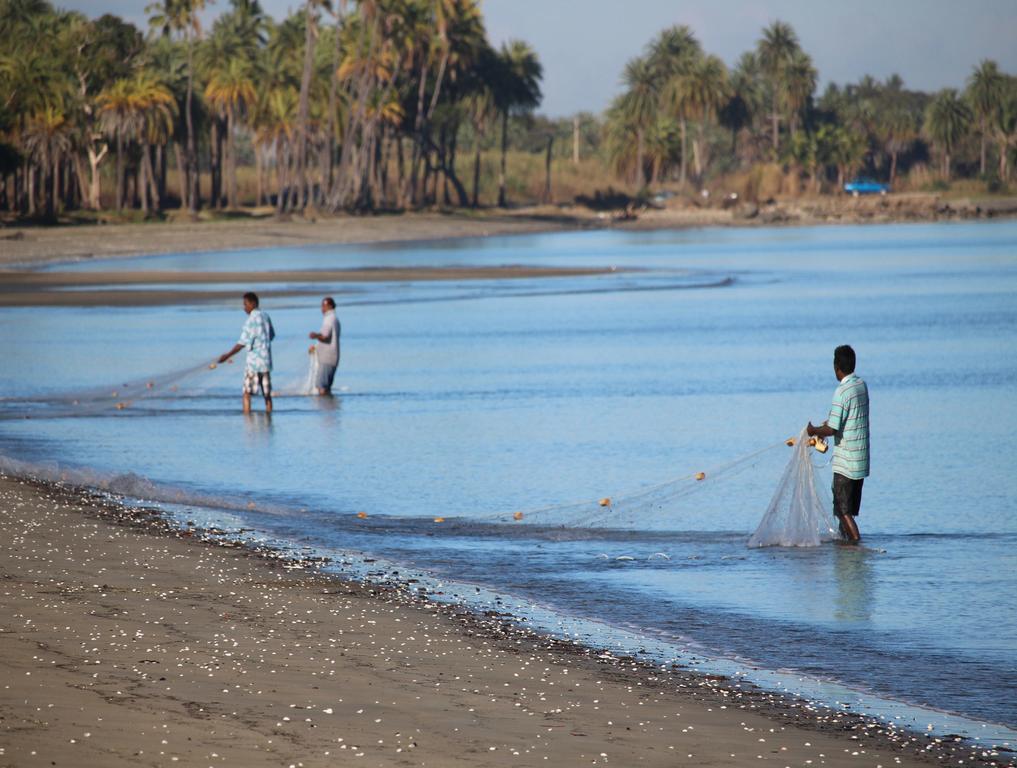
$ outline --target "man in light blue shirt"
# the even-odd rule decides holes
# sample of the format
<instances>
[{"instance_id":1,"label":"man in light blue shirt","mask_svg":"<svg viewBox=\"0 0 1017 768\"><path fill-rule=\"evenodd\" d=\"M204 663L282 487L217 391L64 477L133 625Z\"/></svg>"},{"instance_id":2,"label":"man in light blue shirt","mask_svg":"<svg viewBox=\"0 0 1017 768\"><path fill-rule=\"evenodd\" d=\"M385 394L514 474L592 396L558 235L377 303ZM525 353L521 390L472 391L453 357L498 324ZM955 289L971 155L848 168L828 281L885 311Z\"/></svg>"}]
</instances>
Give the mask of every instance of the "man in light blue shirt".
<instances>
[{"instance_id":1,"label":"man in light blue shirt","mask_svg":"<svg viewBox=\"0 0 1017 768\"><path fill-rule=\"evenodd\" d=\"M243 327L240 338L231 350L221 356L217 361L222 364L246 346L247 350L243 388L243 413L251 413L251 396L260 390L264 398L267 413L272 413L271 380L270 372L272 368L271 343L275 336L274 328L268 315L259 309L259 299L255 293L249 292L243 295L243 307L248 316Z\"/></svg>"},{"instance_id":2,"label":"man in light blue shirt","mask_svg":"<svg viewBox=\"0 0 1017 768\"><path fill-rule=\"evenodd\" d=\"M834 358L834 372L840 383L834 395L829 417L822 426L815 427L809 422L807 429L809 436L834 437L833 474L833 498L834 514L838 518L842 535L851 543L858 543L860 535L855 518L859 514L864 478L869 475L870 463L869 401L867 384L855 374L856 354L849 345L836 347Z\"/></svg>"}]
</instances>

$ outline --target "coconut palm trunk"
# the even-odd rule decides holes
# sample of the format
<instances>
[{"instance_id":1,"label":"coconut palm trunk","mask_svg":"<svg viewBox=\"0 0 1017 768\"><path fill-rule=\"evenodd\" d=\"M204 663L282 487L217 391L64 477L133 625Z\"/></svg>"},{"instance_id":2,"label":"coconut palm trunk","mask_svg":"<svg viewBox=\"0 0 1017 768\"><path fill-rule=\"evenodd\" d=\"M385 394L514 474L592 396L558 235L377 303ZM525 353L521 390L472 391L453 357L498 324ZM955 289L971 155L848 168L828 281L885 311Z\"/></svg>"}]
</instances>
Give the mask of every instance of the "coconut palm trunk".
<instances>
[{"instance_id":1,"label":"coconut palm trunk","mask_svg":"<svg viewBox=\"0 0 1017 768\"><path fill-rule=\"evenodd\" d=\"M472 206L475 209L479 207L479 190L481 162L481 147L480 134L475 134L475 149L473 179Z\"/></svg>"},{"instance_id":2,"label":"coconut palm trunk","mask_svg":"<svg viewBox=\"0 0 1017 768\"><path fill-rule=\"evenodd\" d=\"M209 150L210 156L210 206L215 209L221 209L222 195L221 169L222 143L218 127L219 123L218 119L212 117L209 128L210 132Z\"/></svg>"},{"instance_id":3,"label":"coconut palm trunk","mask_svg":"<svg viewBox=\"0 0 1017 768\"><path fill-rule=\"evenodd\" d=\"M147 150L143 142L141 146L143 156L138 175L135 180L136 193L140 201L140 207L145 218L147 218L149 213L148 180L148 165L145 161L145 157Z\"/></svg>"},{"instance_id":4,"label":"coconut palm trunk","mask_svg":"<svg viewBox=\"0 0 1017 768\"><path fill-rule=\"evenodd\" d=\"M684 189L687 182L687 162L688 152L687 129L687 121L683 115L679 120L681 147L680 170L680 186Z\"/></svg>"},{"instance_id":5,"label":"coconut palm trunk","mask_svg":"<svg viewBox=\"0 0 1017 768\"><path fill-rule=\"evenodd\" d=\"M501 157L500 164L499 183L498 206L502 208L506 207L506 181L508 133L508 110L504 110L502 116Z\"/></svg>"},{"instance_id":6,"label":"coconut palm trunk","mask_svg":"<svg viewBox=\"0 0 1017 768\"><path fill-rule=\"evenodd\" d=\"M116 131L116 194L115 209L118 214L122 211L124 199L124 145L122 128L118 127Z\"/></svg>"},{"instance_id":7,"label":"coconut palm trunk","mask_svg":"<svg viewBox=\"0 0 1017 768\"><path fill-rule=\"evenodd\" d=\"M227 144L228 166L227 170L228 174L228 207L235 210L238 206L237 172L236 163L236 151L235 142L236 124L235 108L231 107L227 112Z\"/></svg>"},{"instance_id":8,"label":"coconut palm trunk","mask_svg":"<svg viewBox=\"0 0 1017 768\"><path fill-rule=\"evenodd\" d=\"M185 106L185 116L187 136L186 162L187 166L186 177L186 206L193 216L197 215L199 191L198 163L194 129L193 110L193 35L191 25L188 24L186 34L187 56L187 84Z\"/></svg>"},{"instance_id":9,"label":"coconut palm trunk","mask_svg":"<svg viewBox=\"0 0 1017 768\"><path fill-rule=\"evenodd\" d=\"M637 130L637 146L635 172L634 176L636 185L640 190L645 184L645 178L644 167L645 159L644 155L645 151L645 144L644 129L640 126Z\"/></svg>"},{"instance_id":10,"label":"coconut palm trunk","mask_svg":"<svg viewBox=\"0 0 1017 768\"><path fill-rule=\"evenodd\" d=\"M151 159L152 151L152 146L147 143L142 145L142 169L147 181L148 194L151 202L151 211L157 213L161 210L161 201L153 163Z\"/></svg>"},{"instance_id":11,"label":"coconut palm trunk","mask_svg":"<svg viewBox=\"0 0 1017 768\"><path fill-rule=\"evenodd\" d=\"M308 0L305 4L305 48L298 109L298 140L296 161L297 165L297 207L302 209L309 203L307 168L308 145L309 97L313 64L314 42L314 25L313 0Z\"/></svg>"}]
</instances>

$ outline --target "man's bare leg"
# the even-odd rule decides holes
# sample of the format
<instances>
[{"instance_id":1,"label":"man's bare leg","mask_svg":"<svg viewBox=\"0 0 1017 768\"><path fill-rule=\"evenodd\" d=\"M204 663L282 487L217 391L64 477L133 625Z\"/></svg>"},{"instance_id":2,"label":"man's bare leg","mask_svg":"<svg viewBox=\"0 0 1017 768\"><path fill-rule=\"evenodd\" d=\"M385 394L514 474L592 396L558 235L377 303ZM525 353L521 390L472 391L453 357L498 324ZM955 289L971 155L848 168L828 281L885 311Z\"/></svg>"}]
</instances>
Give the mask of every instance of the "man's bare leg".
<instances>
[{"instance_id":1,"label":"man's bare leg","mask_svg":"<svg viewBox=\"0 0 1017 768\"><path fill-rule=\"evenodd\" d=\"M251 412L251 397L249 393L245 392L243 395L243 413L248 414Z\"/></svg>"},{"instance_id":2,"label":"man's bare leg","mask_svg":"<svg viewBox=\"0 0 1017 768\"><path fill-rule=\"evenodd\" d=\"M840 515L838 517L840 524L840 531L850 543L857 544L860 540L860 534L853 516L849 515Z\"/></svg>"},{"instance_id":3,"label":"man's bare leg","mask_svg":"<svg viewBox=\"0 0 1017 768\"><path fill-rule=\"evenodd\" d=\"M271 413L273 409L273 404L271 395L265 395L265 401L266 413Z\"/></svg>"}]
</instances>

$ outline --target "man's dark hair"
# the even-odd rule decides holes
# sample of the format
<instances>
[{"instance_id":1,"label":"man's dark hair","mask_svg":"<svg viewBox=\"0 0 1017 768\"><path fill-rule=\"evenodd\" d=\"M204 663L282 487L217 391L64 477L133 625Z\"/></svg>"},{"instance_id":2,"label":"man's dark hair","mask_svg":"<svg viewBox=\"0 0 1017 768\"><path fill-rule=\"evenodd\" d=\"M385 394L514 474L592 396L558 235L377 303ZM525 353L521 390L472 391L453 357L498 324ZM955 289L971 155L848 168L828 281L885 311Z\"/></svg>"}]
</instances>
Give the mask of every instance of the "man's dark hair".
<instances>
[{"instance_id":1,"label":"man's dark hair","mask_svg":"<svg viewBox=\"0 0 1017 768\"><path fill-rule=\"evenodd\" d=\"M257 295L253 292L248 292L243 295L243 299L249 302L255 307L259 307L259 300Z\"/></svg>"},{"instance_id":2,"label":"man's dark hair","mask_svg":"<svg viewBox=\"0 0 1017 768\"><path fill-rule=\"evenodd\" d=\"M848 345L843 345L836 348L834 354L834 365L842 372L846 374L850 374L854 372L856 363L856 354L852 347Z\"/></svg>"},{"instance_id":3,"label":"man's dark hair","mask_svg":"<svg viewBox=\"0 0 1017 768\"><path fill-rule=\"evenodd\" d=\"M330 308L335 309L336 305L335 300L331 297L324 297L323 302L327 304Z\"/></svg>"}]
</instances>

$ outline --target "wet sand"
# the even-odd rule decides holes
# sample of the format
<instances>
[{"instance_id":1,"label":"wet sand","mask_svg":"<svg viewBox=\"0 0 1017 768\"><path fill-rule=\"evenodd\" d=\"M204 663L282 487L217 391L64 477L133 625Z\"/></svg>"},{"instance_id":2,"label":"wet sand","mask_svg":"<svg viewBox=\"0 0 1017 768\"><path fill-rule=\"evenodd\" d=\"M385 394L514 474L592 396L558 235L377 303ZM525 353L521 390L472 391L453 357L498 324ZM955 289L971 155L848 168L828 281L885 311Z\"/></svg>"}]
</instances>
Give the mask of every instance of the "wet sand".
<instances>
[{"instance_id":1,"label":"wet sand","mask_svg":"<svg viewBox=\"0 0 1017 768\"><path fill-rule=\"evenodd\" d=\"M586 276L613 273L616 269L594 268L550 268L523 266L501 266L497 267L440 267L376 268L337 270L299 270L219 272L129 271L63 272L13 271L0 272L0 306L136 306L188 304L237 298L237 289L146 288L142 286L189 285L226 285L290 284L287 288L262 291L264 297L319 295L324 289L341 295L343 283L394 282L463 281Z\"/></svg>"},{"instance_id":2,"label":"wet sand","mask_svg":"<svg viewBox=\"0 0 1017 768\"><path fill-rule=\"evenodd\" d=\"M1007 759L927 737L887 730L850 716L742 688L733 681L656 668L534 634L503 616L480 616L413 597L412 585L370 586L316 573L313 564L282 560L276 552L244 550L220 532L172 529L151 511L127 508L85 492L0 478L0 533L6 543L0 561L0 655L5 673L0 694L0 766L324 766L353 764L374 766L685 765L867 766L1007 764Z\"/></svg>"},{"instance_id":3,"label":"wet sand","mask_svg":"<svg viewBox=\"0 0 1017 768\"><path fill-rule=\"evenodd\" d=\"M545 212L460 214L417 213L385 216L340 216L310 220L299 218L284 220L269 218L189 222L185 221L49 227L15 227L0 230L0 269L15 266L33 266L88 259L110 259L152 254L313 245L317 244L405 242L573 229L583 225L578 219L559 215L552 209Z\"/></svg>"}]
</instances>

